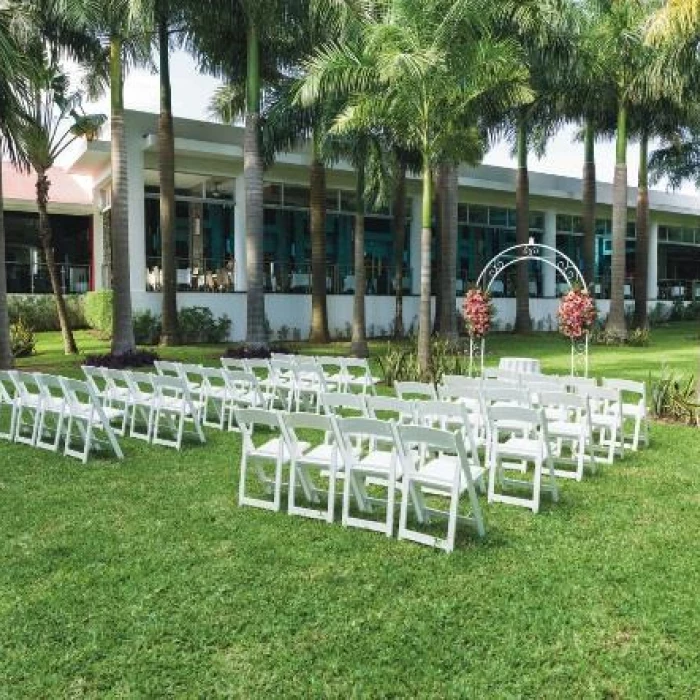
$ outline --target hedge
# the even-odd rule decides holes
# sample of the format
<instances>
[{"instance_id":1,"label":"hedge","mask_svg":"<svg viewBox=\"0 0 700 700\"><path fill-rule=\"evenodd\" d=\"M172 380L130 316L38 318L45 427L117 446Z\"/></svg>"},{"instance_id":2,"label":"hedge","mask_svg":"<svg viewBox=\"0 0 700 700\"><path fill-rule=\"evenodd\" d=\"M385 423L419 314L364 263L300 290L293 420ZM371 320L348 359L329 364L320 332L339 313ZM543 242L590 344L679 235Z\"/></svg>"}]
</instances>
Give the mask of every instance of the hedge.
<instances>
[{"instance_id":1,"label":"hedge","mask_svg":"<svg viewBox=\"0 0 700 700\"><path fill-rule=\"evenodd\" d=\"M84 295L84 304L85 318L89 327L98 331L104 338L110 338L112 334L113 302L113 292L110 290L89 292Z\"/></svg>"},{"instance_id":2,"label":"hedge","mask_svg":"<svg viewBox=\"0 0 700 700\"><path fill-rule=\"evenodd\" d=\"M9 294L8 299L8 305L10 324L16 324L21 320L27 326L36 332L61 330L56 309L56 303L53 295L29 295ZM84 297L80 295L64 295L71 327L75 329L86 328L87 324L84 306Z\"/></svg>"}]
</instances>

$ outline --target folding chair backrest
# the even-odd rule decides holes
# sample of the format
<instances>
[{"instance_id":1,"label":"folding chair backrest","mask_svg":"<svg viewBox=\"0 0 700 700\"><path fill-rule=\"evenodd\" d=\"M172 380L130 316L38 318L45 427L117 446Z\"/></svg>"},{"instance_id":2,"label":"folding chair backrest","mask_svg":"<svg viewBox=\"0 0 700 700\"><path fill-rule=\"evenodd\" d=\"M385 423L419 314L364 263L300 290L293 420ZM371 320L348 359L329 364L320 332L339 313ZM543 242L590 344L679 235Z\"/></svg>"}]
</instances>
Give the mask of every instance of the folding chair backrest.
<instances>
[{"instance_id":1,"label":"folding chair backrest","mask_svg":"<svg viewBox=\"0 0 700 700\"><path fill-rule=\"evenodd\" d=\"M367 397L361 394L330 392L321 393L321 404L326 414L331 415L341 415L341 411L352 411L360 415L357 417L368 417L368 411L366 401Z\"/></svg>"},{"instance_id":2,"label":"folding chair backrest","mask_svg":"<svg viewBox=\"0 0 700 700\"><path fill-rule=\"evenodd\" d=\"M437 399L437 394L434 384L427 382L395 382L395 388L396 394L399 399L417 398L424 399L433 400Z\"/></svg>"},{"instance_id":3,"label":"folding chair backrest","mask_svg":"<svg viewBox=\"0 0 700 700\"><path fill-rule=\"evenodd\" d=\"M427 426L405 425L396 427L396 432L398 436L399 452L403 467L406 472L417 471L417 465L426 455L437 451L457 456L457 437L458 433Z\"/></svg>"},{"instance_id":4,"label":"folding chair backrest","mask_svg":"<svg viewBox=\"0 0 700 700\"><path fill-rule=\"evenodd\" d=\"M535 409L519 406L493 406L488 409L489 422L491 427L492 440L498 441L500 427L502 423L507 433L512 433L514 424L521 426L524 431L531 435L535 435L545 430L546 424L543 413L541 409Z\"/></svg>"},{"instance_id":5,"label":"folding chair backrest","mask_svg":"<svg viewBox=\"0 0 700 700\"><path fill-rule=\"evenodd\" d=\"M507 403L526 408L530 408L532 404L530 394L526 389L505 386L497 387L491 386L482 390L482 394L484 402L487 407L497 403Z\"/></svg>"},{"instance_id":6,"label":"folding chair backrest","mask_svg":"<svg viewBox=\"0 0 700 700\"><path fill-rule=\"evenodd\" d=\"M366 401L368 417L372 419L385 420L394 420L398 423L407 424L414 423L416 419L416 402L404 399L385 396L367 396Z\"/></svg>"},{"instance_id":7,"label":"folding chair backrest","mask_svg":"<svg viewBox=\"0 0 700 700\"><path fill-rule=\"evenodd\" d=\"M42 395L35 375L33 374L20 371L12 370L9 375L14 385L16 394L21 400L36 399Z\"/></svg>"},{"instance_id":8,"label":"folding chair backrest","mask_svg":"<svg viewBox=\"0 0 700 700\"><path fill-rule=\"evenodd\" d=\"M86 380L98 395L102 393L106 384L105 368L86 365L82 365L82 370Z\"/></svg>"},{"instance_id":9,"label":"folding chair backrest","mask_svg":"<svg viewBox=\"0 0 700 700\"><path fill-rule=\"evenodd\" d=\"M591 409L594 413L605 414L610 414L622 416L622 404L621 393L617 388L607 387L590 386L586 387L581 387L579 393L587 397L590 403Z\"/></svg>"},{"instance_id":10,"label":"folding chair backrest","mask_svg":"<svg viewBox=\"0 0 700 700\"><path fill-rule=\"evenodd\" d=\"M160 376L156 375L152 377L152 382L155 392L158 397L166 397L187 400L191 400L189 389L186 379L178 377L174 377L167 375Z\"/></svg>"},{"instance_id":11,"label":"folding chair backrest","mask_svg":"<svg viewBox=\"0 0 700 700\"><path fill-rule=\"evenodd\" d=\"M423 426L432 427L437 427L444 430L448 424L459 423L463 425L468 423L468 414L463 404L439 400L431 400L429 401L416 401L415 405L418 422Z\"/></svg>"},{"instance_id":12,"label":"folding chair backrest","mask_svg":"<svg viewBox=\"0 0 700 700\"><path fill-rule=\"evenodd\" d=\"M482 383L482 378L470 377L462 375L443 375L441 383L438 387L438 392L439 394L441 389L457 394L455 393L462 391L470 392L468 391L480 390Z\"/></svg>"},{"instance_id":13,"label":"folding chair backrest","mask_svg":"<svg viewBox=\"0 0 700 700\"><path fill-rule=\"evenodd\" d=\"M293 363L297 361L298 357L299 356L288 353L271 352L271 359L276 360L280 360Z\"/></svg>"},{"instance_id":14,"label":"folding chair backrest","mask_svg":"<svg viewBox=\"0 0 700 700\"><path fill-rule=\"evenodd\" d=\"M179 377L183 376L181 363L177 362L156 360L154 366L158 375L165 376L172 376Z\"/></svg>"},{"instance_id":15,"label":"folding chair backrest","mask_svg":"<svg viewBox=\"0 0 700 700\"><path fill-rule=\"evenodd\" d=\"M602 386L619 390L623 395L626 394L633 395L635 402L646 405L646 383L637 381L624 379L602 379Z\"/></svg>"},{"instance_id":16,"label":"folding chair backrest","mask_svg":"<svg viewBox=\"0 0 700 700\"><path fill-rule=\"evenodd\" d=\"M102 414L99 398L89 382L62 377L60 380L67 405L69 409L81 408L85 406L89 406L93 408L97 414Z\"/></svg>"},{"instance_id":17,"label":"folding chair backrest","mask_svg":"<svg viewBox=\"0 0 700 700\"><path fill-rule=\"evenodd\" d=\"M122 375L131 393L133 399L142 398L146 395L152 394L154 390L153 380L157 375L149 373L124 370Z\"/></svg>"},{"instance_id":18,"label":"folding chair backrest","mask_svg":"<svg viewBox=\"0 0 700 700\"><path fill-rule=\"evenodd\" d=\"M483 374L483 378L489 380L493 380L506 381L510 383L520 385L522 380L522 374L512 370L508 370L492 367L490 368L485 368Z\"/></svg>"},{"instance_id":19,"label":"folding chair backrest","mask_svg":"<svg viewBox=\"0 0 700 700\"><path fill-rule=\"evenodd\" d=\"M595 378L587 377L569 377L563 379L570 390L576 393L585 392L590 388L599 386Z\"/></svg>"},{"instance_id":20,"label":"folding chair backrest","mask_svg":"<svg viewBox=\"0 0 700 700\"><path fill-rule=\"evenodd\" d=\"M251 428L258 425L277 430L281 430L280 415L277 411L273 411L259 408L235 408L234 410L237 420L239 426Z\"/></svg>"},{"instance_id":21,"label":"folding chair backrest","mask_svg":"<svg viewBox=\"0 0 700 700\"><path fill-rule=\"evenodd\" d=\"M339 446L343 455L343 459L347 465L356 459L355 446L366 440L375 445L379 442L384 445L388 443L392 446L392 452L398 449L394 422L377 420L369 418L352 418L337 418L336 422L338 433Z\"/></svg>"},{"instance_id":22,"label":"folding chair backrest","mask_svg":"<svg viewBox=\"0 0 700 700\"><path fill-rule=\"evenodd\" d=\"M343 366L343 370L345 374L352 378L371 378L371 372L368 360L365 358L354 358L347 357L342 358Z\"/></svg>"},{"instance_id":23,"label":"folding chair backrest","mask_svg":"<svg viewBox=\"0 0 700 700\"><path fill-rule=\"evenodd\" d=\"M44 399L57 399L61 401L65 400L64 390L60 378L56 376L40 373L35 373L34 375L36 382L41 394Z\"/></svg>"},{"instance_id":24,"label":"folding chair backrest","mask_svg":"<svg viewBox=\"0 0 700 700\"><path fill-rule=\"evenodd\" d=\"M538 394L538 404L546 413L549 420L555 419L560 422L577 422L590 415L590 406L588 397L584 395L570 393L565 391L561 388L557 391L543 391Z\"/></svg>"},{"instance_id":25,"label":"folding chair backrest","mask_svg":"<svg viewBox=\"0 0 700 700\"><path fill-rule=\"evenodd\" d=\"M220 360L222 367L227 370L238 371L247 371L247 361L242 358L233 358L221 357Z\"/></svg>"},{"instance_id":26,"label":"folding chair backrest","mask_svg":"<svg viewBox=\"0 0 700 700\"><path fill-rule=\"evenodd\" d=\"M225 375L226 371L222 368L217 368L200 366L198 370L198 375L205 390L208 388L223 388L227 387L227 383Z\"/></svg>"},{"instance_id":27,"label":"folding chair backrest","mask_svg":"<svg viewBox=\"0 0 700 700\"><path fill-rule=\"evenodd\" d=\"M181 376L189 382L198 383L202 383L204 376L204 372L207 368L200 364L184 363L180 366Z\"/></svg>"},{"instance_id":28,"label":"folding chair backrest","mask_svg":"<svg viewBox=\"0 0 700 700\"><path fill-rule=\"evenodd\" d=\"M16 390L8 371L0 370L0 403L12 404Z\"/></svg>"},{"instance_id":29,"label":"folding chair backrest","mask_svg":"<svg viewBox=\"0 0 700 700\"><path fill-rule=\"evenodd\" d=\"M327 376L334 376L343 373L344 364L342 358L334 356L316 356L316 361Z\"/></svg>"}]
</instances>

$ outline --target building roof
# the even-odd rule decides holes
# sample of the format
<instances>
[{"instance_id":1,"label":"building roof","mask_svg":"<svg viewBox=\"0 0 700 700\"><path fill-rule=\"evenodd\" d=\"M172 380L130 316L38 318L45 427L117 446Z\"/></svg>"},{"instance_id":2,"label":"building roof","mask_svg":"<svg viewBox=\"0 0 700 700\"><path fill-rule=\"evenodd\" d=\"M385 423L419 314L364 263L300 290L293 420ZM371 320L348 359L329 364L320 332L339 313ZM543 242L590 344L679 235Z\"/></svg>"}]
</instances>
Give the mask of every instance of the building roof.
<instances>
[{"instance_id":1,"label":"building roof","mask_svg":"<svg viewBox=\"0 0 700 700\"><path fill-rule=\"evenodd\" d=\"M51 184L49 195L49 212L54 213L79 214L91 213L92 208L92 184L89 178L74 175L59 167L54 167L48 171L48 177ZM36 211L36 192L35 188L36 176L32 170L26 173L18 171L11 163L2 160L2 182L4 203L6 210L25 211Z\"/></svg>"}]
</instances>

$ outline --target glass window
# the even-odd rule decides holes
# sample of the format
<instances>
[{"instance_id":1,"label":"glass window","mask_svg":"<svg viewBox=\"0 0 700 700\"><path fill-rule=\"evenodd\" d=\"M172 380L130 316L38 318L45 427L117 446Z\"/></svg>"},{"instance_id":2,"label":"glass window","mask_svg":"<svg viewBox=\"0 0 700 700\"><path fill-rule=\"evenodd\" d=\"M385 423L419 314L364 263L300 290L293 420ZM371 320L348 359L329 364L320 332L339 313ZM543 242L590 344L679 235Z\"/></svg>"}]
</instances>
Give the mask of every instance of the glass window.
<instances>
[{"instance_id":1,"label":"glass window","mask_svg":"<svg viewBox=\"0 0 700 700\"><path fill-rule=\"evenodd\" d=\"M284 187L284 207L309 208L310 200L310 193L308 188L296 186L286 185Z\"/></svg>"},{"instance_id":2,"label":"glass window","mask_svg":"<svg viewBox=\"0 0 700 700\"><path fill-rule=\"evenodd\" d=\"M571 216L567 215L557 214L556 220L556 224L557 232L567 233L571 233L573 230L573 221Z\"/></svg>"},{"instance_id":3,"label":"glass window","mask_svg":"<svg viewBox=\"0 0 700 700\"><path fill-rule=\"evenodd\" d=\"M674 227L668 227L668 240L672 242L682 242L682 229Z\"/></svg>"},{"instance_id":4,"label":"glass window","mask_svg":"<svg viewBox=\"0 0 700 700\"><path fill-rule=\"evenodd\" d=\"M326 191L326 206L328 211L339 211L339 191L334 189Z\"/></svg>"},{"instance_id":5,"label":"glass window","mask_svg":"<svg viewBox=\"0 0 700 700\"><path fill-rule=\"evenodd\" d=\"M508 225L508 212L506 209L498 208L492 207L494 208L489 208L489 225L494 226L502 226L504 227Z\"/></svg>"},{"instance_id":6,"label":"glass window","mask_svg":"<svg viewBox=\"0 0 700 700\"><path fill-rule=\"evenodd\" d=\"M354 213L357 207L356 204L356 195L354 191L348 190L341 190L341 209L342 211Z\"/></svg>"},{"instance_id":7,"label":"glass window","mask_svg":"<svg viewBox=\"0 0 700 700\"><path fill-rule=\"evenodd\" d=\"M507 210L507 225L514 228L517 226L517 214L515 209Z\"/></svg>"},{"instance_id":8,"label":"glass window","mask_svg":"<svg viewBox=\"0 0 700 700\"><path fill-rule=\"evenodd\" d=\"M626 238L635 238L636 236L636 223L634 222L628 222L627 225L626 234Z\"/></svg>"},{"instance_id":9,"label":"glass window","mask_svg":"<svg viewBox=\"0 0 700 700\"><path fill-rule=\"evenodd\" d=\"M584 230L582 217L578 216L574 216L572 223L573 227L572 229L574 233L583 234Z\"/></svg>"},{"instance_id":10,"label":"glass window","mask_svg":"<svg viewBox=\"0 0 700 700\"><path fill-rule=\"evenodd\" d=\"M488 208L484 206L478 205L469 205L469 217L470 223L479 224L488 224Z\"/></svg>"},{"instance_id":11,"label":"glass window","mask_svg":"<svg viewBox=\"0 0 700 700\"><path fill-rule=\"evenodd\" d=\"M658 240L660 241L664 240L667 240L668 234L667 228L664 226L659 226L658 231Z\"/></svg>"},{"instance_id":12,"label":"glass window","mask_svg":"<svg viewBox=\"0 0 700 700\"><path fill-rule=\"evenodd\" d=\"M280 206L282 202L282 198L281 194L282 190L281 185L277 183L265 183L263 187L263 200L265 205Z\"/></svg>"},{"instance_id":13,"label":"glass window","mask_svg":"<svg viewBox=\"0 0 700 700\"><path fill-rule=\"evenodd\" d=\"M464 223L468 222L469 209L467 204L458 204L458 220L460 223Z\"/></svg>"},{"instance_id":14,"label":"glass window","mask_svg":"<svg viewBox=\"0 0 700 700\"><path fill-rule=\"evenodd\" d=\"M530 220L529 225L530 229L535 229L544 230L544 213L535 211L530 213Z\"/></svg>"}]
</instances>

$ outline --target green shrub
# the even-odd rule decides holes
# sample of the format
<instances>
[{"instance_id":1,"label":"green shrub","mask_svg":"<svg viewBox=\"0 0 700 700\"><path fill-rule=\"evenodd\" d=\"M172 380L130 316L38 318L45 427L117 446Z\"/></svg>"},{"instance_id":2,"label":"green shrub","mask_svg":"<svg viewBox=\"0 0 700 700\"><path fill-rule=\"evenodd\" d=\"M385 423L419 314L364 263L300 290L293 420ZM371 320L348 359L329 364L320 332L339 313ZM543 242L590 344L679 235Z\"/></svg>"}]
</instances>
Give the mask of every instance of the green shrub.
<instances>
[{"instance_id":1,"label":"green shrub","mask_svg":"<svg viewBox=\"0 0 700 700\"><path fill-rule=\"evenodd\" d=\"M700 406L698 402L696 382L694 376L686 377L670 372L667 368L663 368L660 375L656 377L650 376L648 384L652 415L656 417L700 426Z\"/></svg>"},{"instance_id":2,"label":"green shrub","mask_svg":"<svg viewBox=\"0 0 700 700\"><path fill-rule=\"evenodd\" d=\"M26 357L34 354L36 342L34 331L24 320L20 318L14 323L10 324L10 341L12 354L16 358Z\"/></svg>"},{"instance_id":3,"label":"green shrub","mask_svg":"<svg viewBox=\"0 0 700 700\"><path fill-rule=\"evenodd\" d=\"M160 341L162 325L160 316L147 310L134 312L132 317L134 334L136 344L141 345L157 345Z\"/></svg>"},{"instance_id":4,"label":"green shrub","mask_svg":"<svg viewBox=\"0 0 700 700\"><path fill-rule=\"evenodd\" d=\"M60 329L55 299L51 294L44 295L8 295L8 307L10 323L16 323L21 319L36 332L55 331ZM65 299L69 322L73 329L83 328L87 327L84 312L84 297L80 295L65 295Z\"/></svg>"},{"instance_id":5,"label":"green shrub","mask_svg":"<svg viewBox=\"0 0 700 700\"><path fill-rule=\"evenodd\" d=\"M181 342L185 344L208 343L223 343L228 339L231 327L231 320L225 315L216 320L208 307L185 307L178 312L178 322Z\"/></svg>"},{"instance_id":6,"label":"green shrub","mask_svg":"<svg viewBox=\"0 0 700 700\"><path fill-rule=\"evenodd\" d=\"M103 291L90 292L85 295L84 306L86 323L89 327L99 332L102 337L106 339L110 338L112 334L113 304L113 292L110 290L101 290Z\"/></svg>"}]
</instances>

